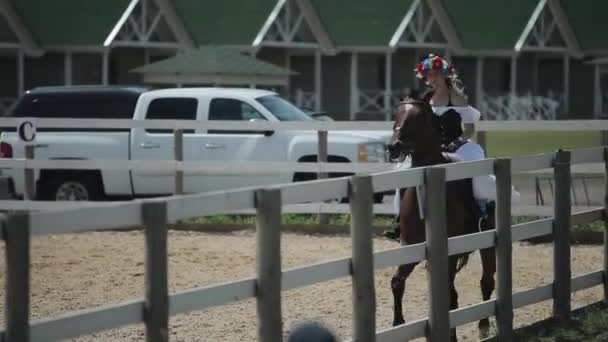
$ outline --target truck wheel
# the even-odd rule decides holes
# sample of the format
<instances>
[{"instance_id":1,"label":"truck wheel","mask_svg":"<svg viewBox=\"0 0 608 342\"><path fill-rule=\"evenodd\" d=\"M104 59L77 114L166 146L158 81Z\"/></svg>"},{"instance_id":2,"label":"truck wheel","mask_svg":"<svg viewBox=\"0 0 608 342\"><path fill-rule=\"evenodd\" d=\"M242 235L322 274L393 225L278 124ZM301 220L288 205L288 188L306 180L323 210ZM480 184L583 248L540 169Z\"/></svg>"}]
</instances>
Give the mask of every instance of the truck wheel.
<instances>
[{"instance_id":1,"label":"truck wheel","mask_svg":"<svg viewBox=\"0 0 608 342\"><path fill-rule=\"evenodd\" d=\"M96 177L92 175L82 174L78 174L74 175L54 175L50 176L42 187L41 196L43 200L58 201L100 201L104 199L103 193L100 180Z\"/></svg>"}]
</instances>

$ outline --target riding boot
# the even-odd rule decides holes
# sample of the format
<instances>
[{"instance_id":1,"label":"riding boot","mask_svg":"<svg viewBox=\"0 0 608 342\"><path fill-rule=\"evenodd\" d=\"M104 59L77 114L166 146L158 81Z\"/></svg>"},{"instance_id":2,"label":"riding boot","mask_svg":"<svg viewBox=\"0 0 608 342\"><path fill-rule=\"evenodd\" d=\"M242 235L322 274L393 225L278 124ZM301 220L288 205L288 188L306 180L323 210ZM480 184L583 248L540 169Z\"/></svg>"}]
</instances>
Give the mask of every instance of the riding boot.
<instances>
[{"instance_id":1,"label":"riding boot","mask_svg":"<svg viewBox=\"0 0 608 342\"><path fill-rule=\"evenodd\" d=\"M396 216L394 221L390 228L384 231L383 230L382 236L398 242L400 241L400 233L399 216Z\"/></svg>"},{"instance_id":2,"label":"riding boot","mask_svg":"<svg viewBox=\"0 0 608 342\"><path fill-rule=\"evenodd\" d=\"M488 212L487 208L488 204L488 200L484 199L476 199L476 201L478 209L479 216L478 223L478 227L479 231L484 231L488 229L489 227L488 216Z\"/></svg>"}]
</instances>

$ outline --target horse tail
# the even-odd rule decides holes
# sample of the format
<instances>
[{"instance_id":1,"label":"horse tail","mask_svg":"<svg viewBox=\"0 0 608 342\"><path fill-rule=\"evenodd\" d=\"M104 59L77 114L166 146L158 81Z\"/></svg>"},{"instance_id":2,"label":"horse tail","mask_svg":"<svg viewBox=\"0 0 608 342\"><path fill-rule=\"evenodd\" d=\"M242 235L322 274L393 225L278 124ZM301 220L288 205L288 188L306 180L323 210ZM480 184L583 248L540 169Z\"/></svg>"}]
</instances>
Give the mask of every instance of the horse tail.
<instances>
[{"instance_id":1,"label":"horse tail","mask_svg":"<svg viewBox=\"0 0 608 342\"><path fill-rule=\"evenodd\" d=\"M456 273L457 273L464 268L467 264L469 260L469 253L465 253L465 254L458 256L456 269Z\"/></svg>"}]
</instances>

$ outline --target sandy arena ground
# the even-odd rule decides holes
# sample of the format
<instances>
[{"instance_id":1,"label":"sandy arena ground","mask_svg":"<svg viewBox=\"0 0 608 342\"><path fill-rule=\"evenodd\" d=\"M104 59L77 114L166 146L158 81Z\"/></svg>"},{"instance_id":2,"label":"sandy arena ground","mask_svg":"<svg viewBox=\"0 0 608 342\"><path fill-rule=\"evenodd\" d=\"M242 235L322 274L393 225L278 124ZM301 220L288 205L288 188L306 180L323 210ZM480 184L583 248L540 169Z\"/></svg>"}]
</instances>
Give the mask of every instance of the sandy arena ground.
<instances>
[{"instance_id":1,"label":"sandy arena ground","mask_svg":"<svg viewBox=\"0 0 608 342\"><path fill-rule=\"evenodd\" d=\"M144 293L143 236L141 232L100 232L35 238L32 244L32 317L36 319L76 310L141 298ZM232 280L255 275L255 236L253 231L217 234L171 231L169 245L170 292ZM285 333L296 321L309 319L322 320L331 326L342 340L351 336L351 279L345 278L283 293L283 312ZM256 341L256 314L255 299L174 317L170 321L171 341ZM350 238L346 236L316 236L287 233L282 238L283 267L292 267L350 255ZM552 280L552 249L550 245L536 246L514 244L514 291L546 284ZM424 268L419 265L407 283L406 304L406 319L411 320L426 316L426 277ZM468 266L456 277L461 306L477 303L481 298L479 286L480 270L479 255L475 252ZM392 321L392 297L389 286L393 268L375 272L377 300L377 329L389 327ZM574 275L597 270L602 266L602 251L600 246L572 248ZM72 341L144 341L143 324L116 329L78 338ZM516 311L516 326L548 317L551 311L551 301ZM573 295L573 308L600 300L602 295L600 287ZM478 341L476 323L459 328L461 340ZM397 243L375 238L374 249L379 250L395 247ZM0 279L5 277L5 264L3 259L0 263ZM4 287L0 287L0 300L4 301Z\"/></svg>"}]
</instances>

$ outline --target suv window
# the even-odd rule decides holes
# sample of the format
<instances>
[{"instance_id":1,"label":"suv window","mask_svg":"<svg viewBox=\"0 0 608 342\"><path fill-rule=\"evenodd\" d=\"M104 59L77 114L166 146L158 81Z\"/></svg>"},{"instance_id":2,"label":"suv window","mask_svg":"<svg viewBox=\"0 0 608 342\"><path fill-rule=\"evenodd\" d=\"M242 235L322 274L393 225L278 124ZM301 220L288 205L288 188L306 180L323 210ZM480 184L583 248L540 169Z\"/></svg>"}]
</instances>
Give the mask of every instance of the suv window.
<instances>
[{"instance_id":1,"label":"suv window","mask_svg":"<svg viewBox=\"0 0 608 342\"><path fill-rule=\"evenodd\" d=\"M150 102L146 115L146 119L153 120L196 120L198 100L194 98L158 98L160 99L155 99ZM148 129L147 132L154 133L172 133L172 129ZM184 130L184 133L194 133L194 130Z\"/></svg>"},{"instance_id":2,"label":"suv window","mask_svg":"<svg viewBox=\"0 0 608 342\"><path fill-rule=\"evenodd\" d=\"M8 116L19 117L62 118L97 119L132 119L138 96L134 94L116 93L88 93L84 92L80 93L51 93L43 94L33 93L24 95Z\"/></svg>"}]
</instances>

